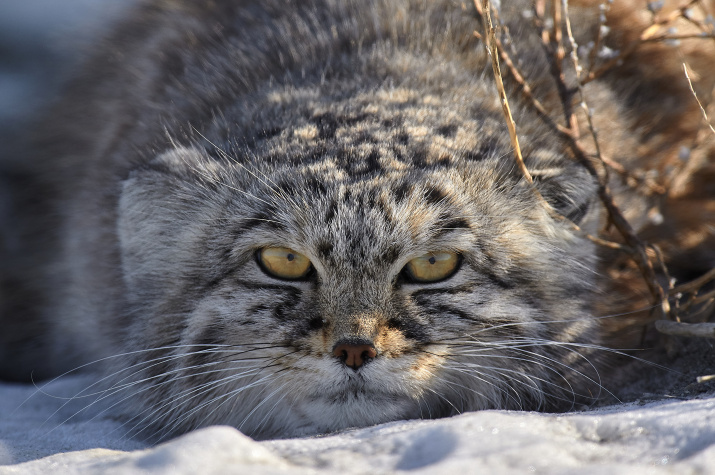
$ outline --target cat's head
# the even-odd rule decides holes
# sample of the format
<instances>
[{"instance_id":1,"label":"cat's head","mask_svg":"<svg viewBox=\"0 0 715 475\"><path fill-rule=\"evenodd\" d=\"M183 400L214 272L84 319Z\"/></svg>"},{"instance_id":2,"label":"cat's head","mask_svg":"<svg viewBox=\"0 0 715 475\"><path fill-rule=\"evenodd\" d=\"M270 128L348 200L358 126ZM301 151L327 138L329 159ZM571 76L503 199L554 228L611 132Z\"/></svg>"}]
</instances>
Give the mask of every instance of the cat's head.
<instances>
[{"instance_id":1,"label":"cat's head","mask_svg":"<svg viewBox=\"0 0 715 475\"><path fill-rule=\"evenodd\" d=\"M487 408L546 408L566 406L599 390L589 363L589 346L599 342L588 308L593 294L593 246L563 223L552 218L513 164L506 138L475 137L473 146L444 151L437 137L462 133L461 125L429 128L421 143L412 130L402 144L393 136L376 140L365 124L376 122L363 116L351 121L346 115L314 115L305 122L282 130L260 148L262 154L223 150L208 144L174 148L133 172L124 183L120 205L119 236L131 318L124 337L133 367L118 376L141 375L133 401L139 408L141 422L160 422L167 433L212 423L229 423L256 437L324 432L406 418L434 417ZM527 149L527 162L544 197L563 214L577 221L587 217L594 187L586 172L548 147ZM341 130L357 126L363 130L363 139L340 139ZM331 137L321 137L321 127L332 127Z\"/></svg>"}]
</instances>

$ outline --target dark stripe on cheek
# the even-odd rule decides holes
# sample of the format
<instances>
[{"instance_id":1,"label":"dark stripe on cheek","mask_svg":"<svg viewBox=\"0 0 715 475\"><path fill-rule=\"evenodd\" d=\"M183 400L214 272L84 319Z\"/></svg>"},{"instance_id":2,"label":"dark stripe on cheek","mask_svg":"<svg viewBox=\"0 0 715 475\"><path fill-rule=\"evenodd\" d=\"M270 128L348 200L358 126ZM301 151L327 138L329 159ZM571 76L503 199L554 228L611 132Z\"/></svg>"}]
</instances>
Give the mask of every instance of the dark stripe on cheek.
<instances>
[{"instance_id":1,"label":"dark stripe on cheek","mask_svg":"<svg viewBox=\"0 0 715 475\"><path fill-rule=\"evenodd\" d=\"M506 290L510 290L515 288L515 283L509 279L501 277L494 273L490 269L482 272L486 275L490 281L502 289Z\"/></svg>"},{"instance_id":2,"label":"dark stripe on cheek","mask_svg":"<svg viewBox=\"0 0 715 475\"><path fill-rule=\"evenodd\" d=\"M275 304L272 314L275 319L281 321L291 320L291 310L300 304L303 292L301 290L291 286L251 283L243 281L238 283L246 289L255 290L270 290L277 293L272 297L272 301L263 306L260 310L269 309L269 304Z\"/></svg>"},{"instance_id":3,"label":"dark stripe on cheek","mask_svg":"<svg viewBox=\"0 0 715 475\"><path fill-rule=\"evenodd\" d=\"M254 290L269 290L283 293L279 295L279 297L286 295L293 299L298 299L302 295L302 291L293 286L287 285L258 283L243 281L236 282L241 286L247 289Z\"/></svg>"},{"instance_id":4,"label":"dark stripe on cheek","mask_svg":"<svg viewBox=\"0 0 715 475\"><path fill-rule=\"evenodd\" d=\"M462 284L462 285L450 287L440 288L434 288L422 289L413 291L410 295L414 298L419 298L423 296L438 295L452 295L468 293L473 293L478 284Z\"/></svg>"},{"instance_id":5,"label":"dark stripe on cheek","mask_svg":"<svg viewBox=\"0 0 715 475\"><path fill-rule=\"evenodd\" d=\"M282 321L286 321L294 319L299 314L293 310L299 305L300 301L298 299L294 299L286 299L276 306L273 312L273 316L275 320Z\"/></svg>"},{"instance_id":6,"label":"dark stripe on cheek","mask_svg":"<svg viewBox=\"0 0 715 475\"><path fill-rule=\"evenodd\" d=\"M185 367L198 366L211 363L219 359L211 350L215 349L218 346L225 344L225 337L226 329L221 325L212 324L206 326L195 340L191 342L194 346L187 349L192 353L185 361L181 366Z\"/></svg>"},{"instance_id":7,"label":"dark stripe on cheek","mask_svg":"<svg viewBox=\"0 0 715 475\"><path fill-rule=\"evenodd\" d=\"M438 316L451 315L458 317L460 319L472 322L487 323L486 319L477 315L471 314L457 308L446 305L424 305L425 310Z\"/></svg>"}]
</instances>

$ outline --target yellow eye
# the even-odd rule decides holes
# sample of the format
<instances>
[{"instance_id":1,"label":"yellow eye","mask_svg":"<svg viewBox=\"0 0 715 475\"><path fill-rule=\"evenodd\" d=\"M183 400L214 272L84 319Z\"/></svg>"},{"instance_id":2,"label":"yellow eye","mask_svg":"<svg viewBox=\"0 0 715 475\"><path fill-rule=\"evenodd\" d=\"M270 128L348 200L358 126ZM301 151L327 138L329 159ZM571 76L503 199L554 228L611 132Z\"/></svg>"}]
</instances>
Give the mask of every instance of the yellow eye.
<instances>
[{"instance_id":1,"label":"yellow eye","mask_svg":"<svg viewBox=\"0 0 715 475\"><path fill-rule=\"evenodd\" d=\"M310 260L305 256L288 248L280 247L268 247L262 249L258 254L259 262L264 271L273 276L284 279L295 280L306 277L312 268Z\"/></svg>"},{"instance_id":2,"label":"yellow eye","mask_svg":"<svg viewBox=\"0 0 715 475\"><path fill-rule=\"evenodd\" d=\"M457 270L459 262L459 257L457 253L451 252L433 252L416 258L409 261L405 267L405 271L410 279L416 282L434 282L448 278Z\"/></svg>"}]
</instances>

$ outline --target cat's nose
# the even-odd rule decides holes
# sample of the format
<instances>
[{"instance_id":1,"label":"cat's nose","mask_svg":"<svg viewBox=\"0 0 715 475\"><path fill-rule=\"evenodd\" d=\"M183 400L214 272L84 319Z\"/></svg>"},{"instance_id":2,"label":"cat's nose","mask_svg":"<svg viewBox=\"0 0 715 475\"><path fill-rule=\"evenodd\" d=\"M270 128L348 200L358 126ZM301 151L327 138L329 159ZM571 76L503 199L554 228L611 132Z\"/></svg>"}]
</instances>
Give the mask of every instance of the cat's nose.
<instances>
[{"instance_id":1,"label":"cat's nose","mask_svg":"<svg viewBox=\"0 0 715 475\"><path fill-rule=\"evenodd\" d=\"M377 352L375 348L372 344L360 344L345 342L338 342L333 349L333 355L340 360L347 366L356 371L365 363L370 359L377 357Z\"/></svg>"}]
</instances>

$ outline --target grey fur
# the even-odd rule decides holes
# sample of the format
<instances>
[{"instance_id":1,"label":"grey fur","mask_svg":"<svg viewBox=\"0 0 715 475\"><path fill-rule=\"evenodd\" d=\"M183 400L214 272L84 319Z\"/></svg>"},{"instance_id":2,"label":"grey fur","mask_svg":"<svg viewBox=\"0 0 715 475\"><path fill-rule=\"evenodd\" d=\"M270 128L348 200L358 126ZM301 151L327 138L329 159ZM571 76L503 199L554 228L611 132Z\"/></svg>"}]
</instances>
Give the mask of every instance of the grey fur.
<instances>
[{"instance_id":1,"label":"grey fur","mask_svg":"<svg viewBox=\"0 0 715 475\"><path fill-rule=\"evenodd\" d=\"M296 2L177 1L155 0L121 24L85 68L40 129L38 151L30 158L33 195L17 198L40 208L35 221L26 219L7 234L22 234L23 249L12 257L10 283L24 292L8 297L2 319L14 329L2 336L2 375L21 379L34 370L46 376L108 355L116 387L138 429L164 436L213 423L231 424L256 437L312 434L406 418L435 417L488 408L542 409L569 408L600 390L593 348L602 344L600 329L592 319L597 255L591 243L548 216L512 161L510 144L482 44L471 33L480 23L472 7L449 1L316 0ZM589 230L596 230L595 185L586 171L567 157L566 149L516 96L512 97L527 164L546 200ZM265 274L256 262L255 253L264 246L287 246L310 257L316 271L308 281L284 282ZM411 258L442 249L460 253L461 269L450 279L431 284L405 282L400 271ZM531 78L545 77L547 64L519 4L503 11ZM347 339L374 342L379 355L355 372L331 355L334 343ZM533 81L541 94L553 93L548 81Z\"/></svg>"}]
</instances>

